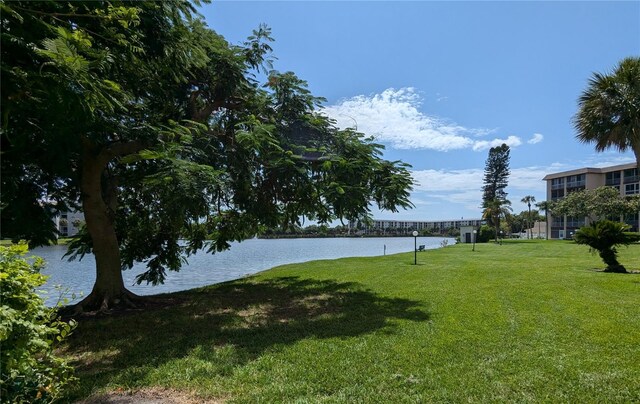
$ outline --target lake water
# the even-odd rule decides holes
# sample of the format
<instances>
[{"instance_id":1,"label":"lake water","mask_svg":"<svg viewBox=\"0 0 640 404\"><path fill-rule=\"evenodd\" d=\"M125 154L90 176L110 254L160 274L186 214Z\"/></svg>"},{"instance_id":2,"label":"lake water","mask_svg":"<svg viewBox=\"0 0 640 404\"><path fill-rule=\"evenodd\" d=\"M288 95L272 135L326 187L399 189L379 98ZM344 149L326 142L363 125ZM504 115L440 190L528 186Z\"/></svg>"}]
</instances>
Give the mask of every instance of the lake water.
<instances>
[{"instance_id":1,"label":"lake water","mask_svg":"<svg viewBox=\"0 0 640 404\"><path fill-rule=\"evenodd\" d=\"M125 285L133 292L140 295L147 295L185 290L240 278L280 265L324 259L351 257L378 256L413 251L414 245L413 237L398 237L394 238L315 238L293 239L252 239L232 244L231 249L222 253L208 254L201 252L188 258L189 262L179 272L169 271L164 285L135 285L135 276L145 271L145 264L138 264L131 269L123 272ZM44 258L47 264L42 273L51 277L41 289L48 305L53 306L64 296L72 303L79 301L90 292L95 280L95 261L93 255L88 255L81 261L69 262L61 257L66 253L66 246L51 246L34 249L30 253ZM418 244L430 249L441 247L442 240L447 240L449 244L455 243L454 239L434 237L418 237Z\"/></svg>"}]
</instances>

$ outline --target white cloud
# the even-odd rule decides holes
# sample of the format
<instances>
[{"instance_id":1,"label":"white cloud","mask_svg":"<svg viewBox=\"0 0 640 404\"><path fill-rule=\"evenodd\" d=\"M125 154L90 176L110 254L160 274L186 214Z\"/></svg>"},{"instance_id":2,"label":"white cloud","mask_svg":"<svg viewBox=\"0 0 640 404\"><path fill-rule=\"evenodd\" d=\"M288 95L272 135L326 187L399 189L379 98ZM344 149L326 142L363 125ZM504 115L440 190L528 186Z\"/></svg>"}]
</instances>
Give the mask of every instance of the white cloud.
<instances>
[{"instance_id":1,"label":"white cloud","mask_svg":"<svg viewBox=\"0 0 640 404\"><path fill-rule=\"evenodd\" d=\"M414 188L418 190L433 192L444 191L449 191L458 192L469 189L481 189L484 170L475 168L473 169L453 170L449 171L443 170L432 170L434 169L412 171L412 176L418 183Z\"/></svg>"},{"instance_id":2,"label":"white cloud","mask_svg":"<svg viewBox=\"0 0 640 404\"><path fill-rule=\"evenodd\" d=\"M437 169L416 170L411 173L413 177L418 183L414 187L411 197L417 208L403 213L397 218L423 220L442 220L455 218L463 216L467 218L479 218L481 214L482 190L484 170L479 168L457 170ZM543 166L535 166L512 168L507 189L509 201L511 200L514 213L518 213L527 209L527 205L520 202L522 198L528 195L534 196L538 202L546 200L546 183L542 180L547 174L571 170L583 167L597 167L627 163L636 160L631 156L618 156L601 153L583 161L575 161L571 163L558 162ZM396 217L388 212L380 212L376 217L390 219Z\"/></svg>"},{"instance_id":3,"label":"white cloud","mask_svg":"<svg viewBox=\"0 0 640 404\"><path fill-rule=\"evenodd\" d=\"M539 143L543 141L544 137L542 134L536 133L535 133L531 139L529 139L527 143L531 144L535 144Z\"/></svg>"},{"instance_id":4,"label":"white cloud","mask_svg":"<svg viewBox=\"0 0 640 404\"><path fill-rule=\"evenodd\" d=\"M343 100L336 104L325 107L322 112L336 121L340 128L355 127L362 132L375 137L377 141L390 143L391 147L398 149L427 149L441 151L471 148L476 151L505 143L513 147L520 145L522 141L516 136L510 136L506 139L483 140L479 141L472 138L478 136L485 136L493 131L487 129L467 128L437 117L427 115L419 111L421 104L421 99L414 88L409 87L396 90L392 88L386 90L381 93L368 96L361 95Z\"/></svg>"},{"instance_id":5,"label":"white cloud","mask_svg":"<svg viewBox=\"0 0 640 404\"><path fill-rule=\"evenodd\" d=\"M421 170L412 172L412 176L416 180L417 184L414 188L416 193L423 193L421 199L429 198L447 202L451 204L458 204L462 205L467 209L479 209L481 203L482 193L481 189L483 180L483 169L465 169L463 170Z\"/></svg>"},{"instance_id":6,"label":"white cloud","mask_svg":"<svg viewBox=\"0 0 640 404\"><path fill-rule=\"evenodd\" d=\"M579 163L579 167L605 167L631 163L636 161L634 156L631 152L627 155L621 155L617 152L605 153L600 153L592 156L586 160Z\"/></svg>"},{"instance_id":7,"label":"white cloud","mask_svg":"<svg viewBox=\"0 0 640 404\"><path fill-rule=\"evenodd\" d=\"M546 184L543 180L544 176L557 171L550 167L525 167L521 168L511 169L511 174L509 177L509 184L508 189L512 189L528 191L530 193L536 192L543 194L546 190Z\"/></svg>"},{"instance_id":8,"label":"white cloud","mask_svg":"<svg viewBox=\"0 0 640 404\"><path fill-rule=\"evenodd\" d=\"M476 141L473 146L473 151L479 151L486 150L490 148L500 146L503 144L507 144L511 148L513 148L521 145L522 143L521 139L516 136L510 136L506 139L494 139L490 141Z\"/></svg>"},{"instance_id":9,"label":"white cloud","mask_svg":"<svg viewBox=\"0 0 640 404\"><path fill-rule=\"evenodd\" d=\"M413 177L418 183L414 188L421 201L432 199L443 201L449 204L458 204L467 209L473 209L479 212L482 199L482 190L484 173L483 169L473 168L475 169L451 170L417 170L412 172ZM533 195L539 200L545 200L546 184L542 179L545 175L557 171L557 166L553 165L549 167L527 167L511 169L511 173L509 177L509 184L506 190L509 194L508 198L513 202L514 211L520 211L519 204L523 196Z\"/></svg>"}]
</instances>

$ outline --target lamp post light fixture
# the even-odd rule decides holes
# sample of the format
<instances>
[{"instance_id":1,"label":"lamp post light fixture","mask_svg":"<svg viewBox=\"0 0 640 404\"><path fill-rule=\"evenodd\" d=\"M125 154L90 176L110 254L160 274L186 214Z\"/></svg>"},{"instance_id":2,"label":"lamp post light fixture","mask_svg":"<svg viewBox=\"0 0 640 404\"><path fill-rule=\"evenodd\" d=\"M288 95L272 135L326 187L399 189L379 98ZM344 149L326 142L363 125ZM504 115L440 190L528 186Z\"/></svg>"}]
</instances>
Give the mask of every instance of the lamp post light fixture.
<instances>
[{"instance_id":1,"label":"lamp post light fixture","mask_svg":"<svg viewBox=\"0 0 640 404\"><path fill-rule=\"evenodd\" d=\"M473 232L473 244L472 251L475 251L475 244L476 240L477 230L474 229Z\"/></svg>"},{"instance_id":2,"label":"lamp post light fixture","mask_svg":"<svg viewBox=\"0 0 640 404\"><path fill-rule=\"evenodd\" d=\"M414 265L417 265L417 237L419 233L418 232L414 230L412 233L412 234L414 238Z\"/></svg>"}]
</instances>

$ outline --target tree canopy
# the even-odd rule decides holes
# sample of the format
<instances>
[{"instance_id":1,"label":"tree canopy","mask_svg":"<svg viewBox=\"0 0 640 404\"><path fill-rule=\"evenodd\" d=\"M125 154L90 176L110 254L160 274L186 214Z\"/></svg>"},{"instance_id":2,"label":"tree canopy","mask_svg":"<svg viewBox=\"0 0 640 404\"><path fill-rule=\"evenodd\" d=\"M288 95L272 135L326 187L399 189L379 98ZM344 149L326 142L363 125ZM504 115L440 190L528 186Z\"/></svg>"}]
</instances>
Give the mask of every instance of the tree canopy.
<instances>
[{"instance_id":1,"label":"tree canopy","mask_svg":"<svg viewBox=\"0 0 640 404\"><path fill-rule=\"evenodd\" d=\"M579 218L588 218L592 222L608 218L615 218L619 220L621 216L637 213L640 209L640 195L626 196L622 196L616 188L608 186L604 186L593 189L588 189L572 192L560 200L550 203L547 207L552 215L557 216L567 216Z\"/></svg>"},{"instance_id":2,"label":"tree canopy","mask_svg":"<svg viewBox=\"0 0 640 404\"><path fill-rule=\"evenodd\" d=\"M527 195L521 199L521 202L527 204L529 215L528 213L527 221L527 225L529 230L528 234L528 238L533 238L533 231L531 227L533 226L533 221L531 215L531 205L535 203L536 201L535 197L531 195Z\"/></svg>"},{"instance_id":3,"label":"tree canopy","mask_svg":"<svg viewBox=\"0 0 640 404\"><path fill-rule=\"evenodd\" d=\"M261 25L243 44L233 45L207 26L189 1L177 0L160 2L2 2L2 189L2 237L25 238L34 246L56 239L52 218L61 211L78 208L85 213L86 229L71 244L72 259L92 251L96 258L97 284L78 309L110 308L117 304L136 304L137 298L123 287L121 271L142 260L148 269L138 281L164 282L167 270L178 270L190 254L203 247L212 252L228 249L231 241L252 237L260 228L298 224L303 216L325 223L338 219L356 220L368 217L372 203L391 211L412 206L408 198L413 183L406 163L382 159L383 146L364 134L351 129L342 130L319 112L323 100L310 94L306 82L291 72L273 71L270 29Z\"/></svg>"},{"instance_id":4,"label":"tree canopy","mask_svg":"<svg viewBox=\"0 0 640 404\"><path fill-rule=\"evenodd\" d=\"M501 146L493 147L490 150L485 164L482 207L483 209L483 218L488 220L489 224L493 226L496 230L496 241L500 226L500 218L508 215L511 211L511 203L507 198L507 194L505 190L508 184L508 178L510 174L509 164L510 160L510 149L508 145L502 144Z\"/></svg>"},{"instance_id":5,"label":"tree canopy","mask_svg":"<svg viewBox=\"0 0 640 404\"><path fill-rule=\"evenodd\" d=\"M640 167L640 57L628 57L621 61L611 74L594 73L579 99L579 110L573 118L578 140L585 143L594 143L596 151L603 151L609 148L614 148L622 152L632 150L635 154L637 163Z\"/></svg>"},{"instance_id":6,"label":"tree canopy","mask_svg":"<svg viewBox=\"0 0 640 404\"><path fill-rule=\"evenodd\" d=\"M587 245L595 252L596 250L607 266L605 272L619 272L623 273L627 272L625 267L618 262L617 257L617 246L622 245L628 245L640 241L640 234L636 233L627 232L628 225L622 223L606 220L591 223L589 226L584 226L577 231L574 237L575 243Z\"/></svg>"}]
</instances>

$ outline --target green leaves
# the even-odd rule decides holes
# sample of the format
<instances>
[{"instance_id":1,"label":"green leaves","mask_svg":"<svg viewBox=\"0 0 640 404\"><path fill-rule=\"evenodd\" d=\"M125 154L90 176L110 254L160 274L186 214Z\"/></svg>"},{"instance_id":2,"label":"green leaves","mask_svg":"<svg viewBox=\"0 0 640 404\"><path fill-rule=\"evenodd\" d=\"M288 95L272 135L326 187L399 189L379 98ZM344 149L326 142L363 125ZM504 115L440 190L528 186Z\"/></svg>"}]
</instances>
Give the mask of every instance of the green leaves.
<instances>
[{"instance_id":1,"label":"green leaves","mask_svg":"<svg viewBox=\"0 0 640 404\"><path fill-rule=\"evenodd\" d=\"M484 177L482 209L483 207L483 215L496 230L496 240L501 217L506 217L511 210L510 203L506 198L508 194L504 191L508 184L508 178L510 174L509 166L510 154L510 149L508 145L502 144L501 146L493 147L490 150L486 161Z\"/></svg>"},{"instance_id":2,"label":"green leaves","mask_svg":"<svg viewBox=\"0 0 640 404\"><path fill-rule=\"evenodd\" d=\"M579 229L574 236L575 243L587 245L598 252L600 256L607 265L607 271L612 272L626 272L626 270L617 260L617 251L616 246L623 245L628 245L640 241L640 234L626 232L628 225L621 223L608 220L601 220L603 221L593 222L590 226L586 226Z\"/></svg>"},{"instance_id":3,"label":"green leaves","mask_svg":"<svg viewBox=\"0 0 640 404\"><path fill-rule=\"evenodd\" d=\"M8 81L3 74L2 105L6 116L3 135L2 189L19 190L26 184L34 185L10 200L8 210L18 213L21 206L39 206L42 201L52 201L49 215L3 215L3 235L31 216L46 219L67 206L84 207L87 227L70 245L72 259L88 252L108 255L106 272L129 268L136 262L147 262L148 270L139 280L160 284L169 270L179 270L189 255L208 244L209 252L225 250L232 241L251 237L263 227L294 226L305 216L325 223L336 219L367 220L371 203L392 211L412 206L408 196L413 183L406 164L382 159L382 146L355 130L340 130L317 110L325 99L312 95L305 81L291 72L272 71L271 34L267 26L260 26L242 45L231 45L194 14L191 2L181 0L168 2L12 2L9 7L17 12L3 14L2 72L12 72ZM268 71L265 84L257 80Z\"/></svg>"},{"instance_id":4,"label":"green leaves","mask_svg":"<svg viewBox=\"0 0 640 404\"><path fill-rule=\"evenodd\" d=\"M638 161L640 157L640 57L629 57L622 60L611 74L594 73L587 87L578 99L579 108L573 120L578 140L585 143L594 143L596 151L603 151L611 147L623 152L629 149L633 150Z\"/></svg>"},{"instance_id":5,"label":"green leaves","mask_svg":"<svg viewBox=\"0 0 640 404\"><path fill-rule=\"evenodd\" d=\"M61 28L57 28L60 36L56 38L48 38L42 41L43 49L36 50L40 55L52 60L42 66L50 64L60 68L68 70L72 74L85 74L89 69L89 61L79 54L75 46L66 37L67 31ZM90 47L91 45L90 41L85 38L83 45Z\"/></svg>"},{"instance_id":6,"label":"green leaves","mask_svg":"<svg viewBox=\"0 0 640 404\"><path fill-rule=\"evenodd\" d=\"M54 342L59 342L68 336L75 326L74 322L66 323L57 319L55 309L46 308L42 299L35 293L35 289L43 284L46 278L38 271L45 264L41 258L34 258L32 263L23 257L28 252L26 243L7 247L0 245L0 329L1 359L0 392L3 402L51 402L61 397L65 390L74 380L71 367L64 361L53 354Z\"/></svg>"},{"instance_id":7,"label":"green leaves","mask_svg":"<svg viewBox=\"0 0 640 404\"><path fill-rule=\"evenodd\" d=\"M624 215L637 213L640 209L640 195L624 196L620 195L620 191L614 187L605 186L593 189L582 190L570 193L562 199L549 205L549 210L553 215L558 216L564 215L581 218L586 217L593 221L611 217L619 217Z\"/></svg>"}]
</instances>

